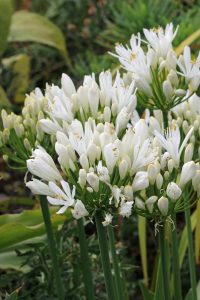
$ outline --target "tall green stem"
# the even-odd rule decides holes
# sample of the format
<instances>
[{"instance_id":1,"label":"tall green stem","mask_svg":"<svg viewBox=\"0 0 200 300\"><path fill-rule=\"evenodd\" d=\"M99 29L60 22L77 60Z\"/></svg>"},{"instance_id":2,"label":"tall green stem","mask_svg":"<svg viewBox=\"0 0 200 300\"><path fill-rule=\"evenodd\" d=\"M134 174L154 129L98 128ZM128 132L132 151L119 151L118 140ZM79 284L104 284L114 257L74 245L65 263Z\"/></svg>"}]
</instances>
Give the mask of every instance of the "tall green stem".
<instances>
[{"instance_id":1,"label":"tall green stem","mask_svg":"<svg viewBox=\"0 0 200 300\"><path fill-rule=\"evenodd\" d=\"M108 231L109 243L110 248L112 257L113 264L114 270L114 274L117 296L117 297L119 300L123 300L125 297L124 298L125 291L123 292L122 282L122 278L120 272L119 261L116 252L115 243L115 239L114 235L113 228L110 224L107 228Z\"/></svg>"},{"instance_id":2,"label":"tall green stem","mask_svg":"<svg viewBox=\"0 0 200 300\"><path fill-rule=\"evenodd\" d=\"M164 293L165 297L163 300L169 300L171 299L170 296L169 279L168 276L168 266L167 251L165 236L165 229L164 227L165 223L163 223L163 227L162 225L159 229L159 242L161 259L161 263L163 280Z\"/></svg>"},{"instance_id":3,"label":"tall green stem","mask_svg":"<svg viewBox=\"0 0 200 300\"><path fill-rule=\"evenodd\" d=\"M80 252L82 269L84 285L85 285L86 299L89 300L93 300L95 299L94 292L94 288L92 278L91 268L91 264L88 253L88 248L85 233L84 225L83 223L83 219L80 219L77 221L79 238L80 248Z\"/></svg>"},{"instance_id":4,"label":"tall green stem","mask_svg":"<svg viewBox=\"0 0 200 300\"><path fill-rule=\"evenodd\" d=\"M108 244L107 237L105 229L102 224L103 219L101 213L99 212L97 212L95 218L97 230L98 235L100 252L102 265L104 274L105 282L108 298L110 300L116 300L115 296L115 292L113 284L113 280L112 276L110 263L109 256Z\"/></svg>"},{"instance_id":5,"label":"tall green stem","mask_svg":"<svg viewBox=\"0 0 200 300\"><path fill-rule=\"evenodd\" d=\"M41 207L47 235L50 252L51 256L53 269L55 281L56 285L57 293L59 300L64 300L64 296L63 285L62 285L60 273L56 247L53 230L52 227L50 215L49 211L48 204L46 197L42 196L40 196L40 203Z\"/></svg>"},{"instance_id":6,"label":"tall green stem","mask_svg":"<svg viewBox=\"0 0 200 300\"><path fill-rule=\"evenodd\" d=\"M185 209L185 218L187 230L188 244L189 263L190 277L192 292L192 300L197 300L197 293L196 288L197 284L195 266L194 252L193 239L191 223L190 209L191 208L187 207ZM187 187L184 194L184 197L185 205L188 206L188 194Z\"/></svg>"},{"instance_id":7,"label":"tall green stem","mask_svg":"<svg viewBox=\"0 0 200 300\"><path fill-rule=\"evenodd\" d=\"M172 247L173 265L173 272L174 290L174 299L177 299L182 300L182 293L181 282L181 278L179 262L178 243L177 231L176 220L176 214L173 214L172 217L174 224L174 229L172 232Z\"/></svg>"}]
</instances>

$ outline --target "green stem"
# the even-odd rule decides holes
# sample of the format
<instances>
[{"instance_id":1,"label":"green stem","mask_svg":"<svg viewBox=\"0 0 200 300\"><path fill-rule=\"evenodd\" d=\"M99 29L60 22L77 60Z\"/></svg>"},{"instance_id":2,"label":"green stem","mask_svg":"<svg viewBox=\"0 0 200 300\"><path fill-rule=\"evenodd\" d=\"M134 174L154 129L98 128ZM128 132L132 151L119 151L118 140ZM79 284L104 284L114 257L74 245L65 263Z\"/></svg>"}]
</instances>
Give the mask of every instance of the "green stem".
<instances>
[{"instance_id":1,"label":"green stem","mask_svg":"<svg viewBox=\"0 0 200 300\"><path fill-rule=\"evenodd\" d=\"M165 234L165 229L164 227L165 223L162 224L164 225L159 228L159 244L160 248L161 264L162 273L163 279L163 283L165 299L162 300L169 300L171 299L170 296L169 279L168 276L168 267L169 263L167 257L167 253L166 249L167 249L166 245Z\"/></svg>"},{"instance_id":2,"label":"green stem","mask_svg":"<svg viewBox=\"0 0 200 300\"><path fill-rule=\"evenodd\" d=\"M119 300L123 300L124 298L124 294L122 286L122 278L120 272L119 261L116 252L115 243L115 239L114 235L113 228L110 224L107 228L109 240L109 244L112 257L113 264L114 270L114 274L116 289L117 297Z\"/></svg>"},{"instance_id":3,"label":"green stem","mask_svg":"<svg viewBox=\"0 0 200 300\"><path fill-rule=\"evenodd\" d=\"M108 298L110 300L116 300L115 296L115 292L113 284L113 280L111 271L108 248L108 244L107 237L105 229L102 224L103 219L101 213L99 212L97 212L95 216L95 218L97 230L98 235L100 252L102 265L104 274L105 282Z\"/></svg>"},{"instance_id":4,"label":"green stem","mask_svg":"<svg viewBox=\"0 0 200 300\"><path fill-rule=\"evenodd\" d=\"M179 262L178 243L177 231L176 220L176 214L172 214L172 219L174 223L174 229L172 232L172 247L173 265L173 272L174 290L174 299L177 299L182 300L182 293L181 282L181 278Z\"/></svg>"},{"instance_id":5,"label":"green stem","mask_svg":"<svg viewBox=\"0 0 200 300\"><path fill-rule=\"evenodd\" d=\"M192 300L197 300L197 293L196 288L197 284L195 266L194 252L193 239L191 223L190 209L188 206L185 210L185 218L187 231L188 245L189 263L190 277L192 292ZM187 187L184 194L184 200L187 207L188 197L188 192Z\"/></svg>"},{"instance_id":6,"label":"green stem","mask_svg":"<svg viewBox=\"0 0 200 300\"><path fill-rule=\"evenodd\" d=\"M62 285L60 273L56 247L53 230L52 227L50 215L49 211L48 204L46 197L42 196L40 196L40 203L41 207L47 235L50 252L51 256L53 269L55 280L56 285L57 293L59 300L64 300L64 296L63 285Z\"/></svg>"},{"instance_id":7,"label":"green stem","mask_svg":"<svg viewBox=\"0 0 200 300\"><path fill-rule=\"evenodd\" d=\"M93 300L95 299L94 292L94 288L92 278L91 268L91 264L88 253L88 248L86 239L84 226L83 221L83 219L78 219L80 220L77 220L78 229L80 248L80 253L82 269L84 285L85 285L86 299L89 300Z\"/></svg>"}]
</instances>

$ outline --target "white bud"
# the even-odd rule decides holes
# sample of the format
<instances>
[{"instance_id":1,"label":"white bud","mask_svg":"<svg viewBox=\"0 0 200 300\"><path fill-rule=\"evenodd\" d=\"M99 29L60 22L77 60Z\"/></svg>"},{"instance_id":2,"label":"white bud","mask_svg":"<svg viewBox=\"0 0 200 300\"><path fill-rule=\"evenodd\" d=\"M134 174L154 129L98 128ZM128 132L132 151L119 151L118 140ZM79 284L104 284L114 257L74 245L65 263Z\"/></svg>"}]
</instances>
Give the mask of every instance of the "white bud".
<instances>
[{"instance_id":1,"label":"white bud","mask_svg":"<svg viewBox=\"0 0 200 300\"><path fill-rule=\"evenodd\" d=\"M167 78L171 83L173 86L178 86L179 82L179 80L176 72L172 69L171 69L167 77Z\"/></svg>"},{"instance_id":2,"label":"white bud","mask_svg":"<svg viewBox=\"0 0 200 300\"><path fill-rule=\"evenodd\" d=\"M91 114L93 118L94 116L94 119L97 115L99 103L99 90L97 84L93 82L91 88L89 88L88 93L88 98Z\"/></svg>"},{"instance_id":3,"label":"white bud","mask_svg":"<svg viewBox=\"0 0 200 300\"><path fill-rule=\"evenodd\" d=\"M189 143L185 149L184 158L184 163L191 161L193 156L194 148L193 144L191 142L190 145Z\"/></svg>"},{"instance_id":4,"label":"white bud","mask_svg":"<svg viewBox=\"0 0 200 300\"><path fill-rule=\"evenodd\" d=\"M158 201L157 204L159 209L163 216L166 216L168 212L168 210L169 202L167 198L162 196Z\"/></svg>"},{"instance_id":5,"label":"white bud","mask_svg":"<svg viewBox=\"0 0 200 300\"><path fill-rule=\"evenodd\" d=\"M161 157L161 168L162 170L166 167L168 159L170 158L170 154L167 152L165 152Z\"/></svg>"},{"instance_id":6,"label":"white bud","mask_svg":"<svg viewBox=\"0 0 200 300\"><path fill-rule=\"evenodd\" d=\"M142 200L137 197L135 199L135 205L138 209L145 210L145 204Z\"/></svg>"},{"instance_id":7,"label":"white bud","mask_svg":"<svg viewBox=\"0 0 200 300\"><path fill-rule=\"evenodd\" d=\"M110 124L111 116L111 111L109 107L107 105L104 109L104 113L103 114L104 118L104 122L109 122Z\"/></svg>"},{"instance_id":8,"label":"white bud","mask_svg":"<svg viewBox=\"0 0 200 300\"><path fill-rule=\"evenodd\" d=\"M182 190L180 188L176 183L172 182L170 182L167 187L166 191L167 195L173 202L177 200L181 195L182 194Z\"/></svg>"},{"instance_id":9,"label":"white bud","mask_svg":"<svg viewBox=\"0 0 200 300\"><path fill-rule=\"evenodd\" d=\"M200 189L200 170L197 170L195 175L192 179L192 184L195 191L199 189Z\"/></svg>"},{"instance_id":10,"label":"white bud","mask_svg":"<svg viewBox=\"0 0 200 300\"><path fill-rule=\"evenodd\" d=\"M31 146L29 140L26 138L25 137L23 144L24 142L24 147L25 147L27 151L31 151Z\"/></svg>"},{"instance_id":11,"label":"white bud","mask_svg":"<svg viewBox=\"0 0 200 300\"><path fill-rule=\"evenodd\" d=\"M96 159L97 159L98 154L97 151L97 146L94 144L90 144L88 147L87 151L87 155L89 160L91 164L94 164Z\"/></svg>"},{"instance_id":12,"label":"white bud","mask_svg":"<svg viewBox=\"0 0 200 300\"><path fill-rule=\"evenodd\" d=\"M89 162L86 154L84 153L82 154L81 155L79 160L82 167L84 169L87 171L89 168Z\"/></svg>"},{"instance_id":13,"label":"white bud","mask_svg":"<svg viewBox=\"0 0 200 300\"><path fill-rule=\"evenodd\" d=\"M119 164L119 172L121 181L123 179L124 179L127 173L128 169L128 164L126 160L124 158Z\"/></svg>"},{"instance_id":14,"label":"white bud","mask_svg":"<svg viewBox=\"0 0 200 300\"><path fill-rule=\"evenodd\" d=\"M175 163L173 159L169 159L168 162L168 167L169 173L173 173L172 172L175 166Z\"/></svg>"},{"instance_id":15,"label":"white bud","mask_svg":"<svg viewBox=\"0 0 200 300\"><path fill-rule=\"evenodd\" d=\"M159 189L160 190L162 186L163 182L163 178L161 174L159 173L156 177L156 183L157 189Z\"/></svg>"},{"instance_id":16,"label":"white bud","mask_svg":"<svg viewBox=\"0 0 200 300\"><path fill-rule=\"evenodd\" d=\"M91 172L92 173L88 173L87 176L87 181L93 189L96 193L97 192L99 191L99 178L95 173Z\"/></svg>"},{"instance_id":17,"label":"white bud","mask_svg":"<svg viewBox=\"0 0 200 300\"><path fill-rule=\"evenodd\" d=\"M113 103L111 107L112 115L115 116L117 115L118 111L118 105L115 101L115 103Z\"/></svg>"},{"instance_id":18,"label":"white bud","mask_svg":"<svg viewBox=\"0 0 200 300\"><path fill-rule=\"evenodd\" d=\"M124 191L123 191L125 198L129 201L133 201L133 190L131 185L127 185L124 187Z\"/></svg>"},{"instance_id":19,"label":"white bud","mask_svg":"<svg viewBox=\"0 0 200 300\"><path fill-rule=\"evenodd\" d=\"M163 83L163 92L166 98L166 100L171 102L172 98L174 92L170 81L169 80L165 80Z\"/></svg>"},{"instance_id":20,"label":"white bud","mask_svg":"<svg viewBox=\"0 0 200 300\"><path fill-rule=\"evenodd\" d=\"M82 188L86 185L86 178L87 174L85 170L86 169L80 169L79 171L79 175L78 182Z\"/></svg>"},{"instance_id":21,"label":"white bud","mask_svg":"<svg viewBox=\"0 0 200 300\"><path fill-rule=\"evenodd\" d=\"M182 126L185 136L187 134L189 130L189 126L187 121L185 120L184 119Z\"/></svg>"},{"instance_id":22,"label":"white bud","mask_svg":"<svg viewBox=\"0 0 200 300\"><path fill-rule=\"evenodd\" d=\"M199 120L195 120L193 124L195 132L196 131L198 130L200 125Z\"/></svg>"},{"instance_id":23,"label":"white bud","mask_svg":"<svg viewBox=\"0 0 200 300\"><path fill-rule=\"evenodd\" d=\"M148 209L150 213L152 213L155 201L156 202L158 198L157 196L152 196L148 198L145 203L147 208Z\"/></svg>"},{"instance_id":24,"label":"white bud","mask_svg":"<svg viewBox=\"0 0 200 300\"><path fill-rule=\"evenodd\" d=\"M183 166L181 173L179 185L180 187L184 187L184 185L185 185L192 179L195 174L197 168L195 163L193 162L195 161L190 161L186 163Z\"/></svg>"},{"instance_id":25,"label":"white bud","mask_svg":"<svg viewBox=\"0 0 200 300\"><path fill-rule=\"evenodd\" d=\"M154 183L156 179L157 173L158 173L156 167L155 168L154 164L150 164L147 169L148 174L149 178L149 180L150 184L154 184Z\"/></svg>"},{"instance_id":26,"label":"white bud","mask_svg":"<svg viewBox=\"0 0 200 300\"><path fill-rule=\"evenodd\" d=\"M17 122L15 124L14 122L14 127L16 134L19 138L23 136L24 134L24 126L21 124Z\"/></svg>"},{"instance_id":27,"label":"white bud","mask_svg":"<svg viewBox=\"0 0 200 300\"><path fill-rule=\"evenodd\" d=\"M145 189L149 186L149 182L148 173L146 172L140 171L138 172L137 172L134 178L132 185L133 191L136 191Z\"/></svg>"},{"instance_id":28,"label":"white bud","mask_svg":"<svg viewBox=\"0 0 200 300\"><path fill-rule=\"evenodd\" d=\"M170 176L169 171L165 171L164 175L164 179L167 180L168 180Z\"/></svg>"},{"instance_id":29,"label":"white bud","mask_svg":"<svg viewBox=\"0 0 200 300\"><path fill-rule=\"evenodd\" d=\"M186 95L186 91L182 89L178 89L175 91L175 95L179 97L182 97Z\"/></svg>"},{"instance_id":30,"label":"white bud","mask_svg":"<svg viewBox=\"0 0 200 300\"><path fill-rule=\"evenodd\" d=\"M63 73L61 79L61 85L63 90L65 94L69 97L73 94L76 93L76 90L72 80L71 79L68 75Z\"/></svg>"},{"instance_id":31,"label":"white bud","mask_svg":"<svg viewBox=\"0 0 200 300\"><path fill-rule=\"evenodd\" d=\"M128 112L126 107L124 107L117 116L116 121L116 132L118 133L122 130L126 128L128 122L130 117L130 114Z\"/></svg>"}]
</instances>

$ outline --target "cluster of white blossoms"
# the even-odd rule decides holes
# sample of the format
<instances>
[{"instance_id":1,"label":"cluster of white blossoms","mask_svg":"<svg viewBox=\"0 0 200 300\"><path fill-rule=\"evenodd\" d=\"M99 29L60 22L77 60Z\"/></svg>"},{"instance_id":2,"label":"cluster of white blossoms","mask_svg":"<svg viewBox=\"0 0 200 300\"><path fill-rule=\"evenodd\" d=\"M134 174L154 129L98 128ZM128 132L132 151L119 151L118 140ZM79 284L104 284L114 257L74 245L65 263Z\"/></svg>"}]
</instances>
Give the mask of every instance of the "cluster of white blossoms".
<instances>
[{"instance_id":1,"label":"cluster of white blossoms","mask_svg":"<svg viewBox=\"0 0 200 300\"><path fill-rule=\"evenodd\" d=\"M171 23L164 29L160 28L148 30L144 29L145 42L140 35L132 36L130 42L131 47L116 45L116 55L126 71L122 77L118 71L114 80L110 71L101 72L97 81L94 75L84 77L83 84L77 89L68 75L62 74L61 87L55 86L47 86L44 94L38 89L27 98L22 112L22 116L8 115L3 110L2 115L4 129L2 136L6 136L5 131L14 128L16 136L23 138L21 143L25 146L24 132L26 132L25 138L29 141L32 153L27 160L27 169L33 176L26 184L34 194L46 195L49 203L60 207L57 213L63 213L69 208L76 219L86 217L92 219L97 211L101 211L104 216L103 226L111 224L113 216L120 215L127 218L134 213L149 217L158 222L171 216L175 212L183 210L186 205L191 205L200 193L199 137L200 133L200 99L197 95L200 83L200 69L199 56L196 61L192 61L189 47L185 47L183 55L177 57L171 45L177 31L173 32L173 27ZM44 140L45 136L55 148L52 156ZM190 199L183 201L185 188L189 189ZM140 113L136 110L139 103ZM10 144L12 139L7 138ZM141 108L146 110L141 113Z\"/></svg>"}]
</instances>

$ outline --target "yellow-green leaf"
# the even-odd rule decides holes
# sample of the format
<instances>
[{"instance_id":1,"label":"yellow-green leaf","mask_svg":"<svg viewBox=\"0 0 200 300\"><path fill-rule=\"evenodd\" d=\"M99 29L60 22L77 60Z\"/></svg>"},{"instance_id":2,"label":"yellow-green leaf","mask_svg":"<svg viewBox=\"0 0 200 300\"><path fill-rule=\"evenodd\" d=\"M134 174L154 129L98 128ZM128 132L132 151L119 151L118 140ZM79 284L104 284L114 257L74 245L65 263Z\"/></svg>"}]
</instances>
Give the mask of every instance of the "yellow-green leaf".
<instances>
[{"instance_id":1,"label":"yellow-green leaf","mask_svg":"<svg viewBox=\"0 0 200 300\"><path fill-rule=\"evenodd\" d=\"M146 218L142 217L143 216L138 216L138 232L139 240L140 250L141 256L142 266L144 281L145 286L148 286L148 275L147 258L147 252L146 235Z\"/></svg>"},{"instance_id":2,"label":"yellow-green leaf","mask_svg":"<svg viewBox=\"0 0 200 300\"><path fill-rule=\"evenodd\" d=\"M179 55L183 52L185 46L189 46L190 45L196 40L199 38L200 38L200 29L199 29L196 31L184 40L175 50L176 54Z\"/></svg>"},{"instance_id":3,"label":"yellow-green leaf","mask_svg":"<svg viewBox=\"0 0 200 300\"><path fill-rule=\"evenodd\" d=\"M13 98L14 102L19 103L23 103L25 97L25 93L27 92L29 82L30 62L30 58L25 54L20 54L5 59L4 58L3 63L6 67L11 69L14 77L10 84L8 88L9 92L9 94L13 95Z\"/></svg>"},{"instance_id":4,"label":"yellow-green leaf","mask_svg":"<svg viewBox=\"0 0 200 300\"><path fill-rule=\"evenodd\" d=\"M0 55L2 54L6 47L8 34L9 32L11 22L12 12L12 1L10 0L0 0Z\"/></svg>"},{"instance_id":5,"label":"yellow-green leaf","mask_svg":"<svg viewBox=\"0 0 200 300\"><path fill-rule=\"evenodd\" d=\"M33 13L25 11L18 11L13 14L11 24L10 31L8 39L11 42L32 42L41 43L46 45L51 46L59 50L69 64L69 59L65 43L65 39L63 34L60 29L45 17L36 13Z\"/></svg>"},{"instance_id":6,"label":"yellow-green leaf","mask_svg":"<svg viewBox=\"0 0 200 300\"><path fill-rule=\"evenodd\" d=\"M179 262L181 268L184 258L188 245L187 232L187 230L186 225L183 231L182 230L181 238L179 246ZM196 209L191 216L191 220L192 230L193 231L196 226L197 222L197 214Z\"/></svg>"},{"instance_id":7,"label":"yellow-green leaf","mask_svg":"<svg viewBox=\"0 0 200 300\"><path fill-rule=\"evenodd\" d=\"M200 199L197 203L196 214L197 212L197 218L195 232L195 253L196 263L199 264L200 262Z\"/></svg>"},{"instance_id":8,"label":"yellow-green leaf","mask_svg":"<svg viewBox=\"0 0 200 300\"><path fill-rule=\"evenodd\" d=\"M0 108L3 107L10 107L11 105L11 103L10 103L5 91L4 90L0 85Z\"/></svg>"}]
</instances>

